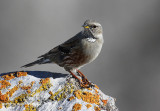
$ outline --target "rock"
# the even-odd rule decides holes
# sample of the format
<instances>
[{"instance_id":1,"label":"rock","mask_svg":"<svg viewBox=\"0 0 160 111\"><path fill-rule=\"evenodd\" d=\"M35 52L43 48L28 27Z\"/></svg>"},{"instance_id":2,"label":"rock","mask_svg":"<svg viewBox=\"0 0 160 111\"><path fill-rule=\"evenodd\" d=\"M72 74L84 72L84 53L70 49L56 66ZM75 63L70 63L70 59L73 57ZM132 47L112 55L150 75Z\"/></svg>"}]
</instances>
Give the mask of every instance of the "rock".
<instances>
[{"instance_id":1,"label":"rock","mask_svg":"<svg viewBox=\"0 0 160 111\"><path fill-rule=\"evenodd\" d=\"M115 99L112 97L106 95L99 89L97 85L95 85L89 88L81 88L79 84L75 79L71 77L71 75L56 73L41 71L25 71L27 72L20 71L22 72L18 72L4 73L0 75L0 110L3 111L57 111L118 111L118 109L115 105Z\"/></svg>"}]
</instances>

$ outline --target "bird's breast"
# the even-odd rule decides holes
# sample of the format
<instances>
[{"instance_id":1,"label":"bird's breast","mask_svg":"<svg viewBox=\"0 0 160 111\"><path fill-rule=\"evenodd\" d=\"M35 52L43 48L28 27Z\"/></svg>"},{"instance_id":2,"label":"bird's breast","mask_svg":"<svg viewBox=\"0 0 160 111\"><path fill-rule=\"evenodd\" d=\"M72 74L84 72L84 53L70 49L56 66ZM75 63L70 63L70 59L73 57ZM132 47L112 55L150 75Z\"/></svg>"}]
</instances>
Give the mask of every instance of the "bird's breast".
<instances>
[{"instance_id":1,"label":"bird's breast","mask_svg":"<svg viewBox=\"0 0 160 111\"><path fill-rule=\"evenodd\" d=\"M95 58L96 60L96 58L99 54L101 50L103 44L103 40L96 39L94 42L87 41L89 40L84 41L83 48L83 54L86 56L83 56L87 58L86 59L87 63L93 61Z\"/></svg>"},{"instance_id":2,"label":"bird's breast","mask_svg":"<svg viewBox=\"0 0 160 111\"><path fill-rule=\"evenodd\" d=\"M73 48L72 51L63 58L63 61L61 66L62 66L66 69L70 69L79 68L83 66L88 63L92 62L99 54L101 50L103 42L103 39L102 41L98 39L97 38L95 42L91 42L85 39L83 40L82 40L80 44Z\"/></svg>"}]
</instances>

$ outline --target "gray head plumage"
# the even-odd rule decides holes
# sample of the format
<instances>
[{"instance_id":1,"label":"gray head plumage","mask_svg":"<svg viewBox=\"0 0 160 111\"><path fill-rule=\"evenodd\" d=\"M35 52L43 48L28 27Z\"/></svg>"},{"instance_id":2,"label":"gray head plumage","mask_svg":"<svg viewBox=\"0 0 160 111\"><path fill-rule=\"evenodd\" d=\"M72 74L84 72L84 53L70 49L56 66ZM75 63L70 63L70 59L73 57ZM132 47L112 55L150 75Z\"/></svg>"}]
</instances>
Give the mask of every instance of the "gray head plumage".
<instances>
[{"instance_id":1,"label":"gray head plumage","mask_svg":"<svg viewBox=\"0 0 160 111\"><path fill-rule=\"evenodd\" d=\"M90 20L86 20L83 25L84 29L85 36L87 33L87 35L91 35L96 36L100 34L102 34L102 28L101 24L97 22L94 20L88 19Z\"/></svg>"}]
</instances>

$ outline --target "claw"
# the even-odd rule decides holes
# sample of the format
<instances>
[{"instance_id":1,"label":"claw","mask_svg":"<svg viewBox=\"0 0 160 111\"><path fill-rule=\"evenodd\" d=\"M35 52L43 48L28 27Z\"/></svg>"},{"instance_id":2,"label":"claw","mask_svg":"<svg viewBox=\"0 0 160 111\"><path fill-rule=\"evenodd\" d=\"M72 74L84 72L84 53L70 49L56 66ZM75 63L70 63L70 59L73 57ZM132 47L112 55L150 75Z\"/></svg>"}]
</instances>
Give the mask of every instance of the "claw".
<instances>
[{"instance_id":1,"label":"claw","mask_svg":"<svg viewBox=\"0 0 160 111\"><path fill-rule=\"evenodd\" d=\"M84 75L85 74L81 73L78 69L77 71L79 75L80 75L82 79L79 79L75 74L70 71L69 71L72 76L79 81L81 87L84 88L88 88L92 86L90 82L88 80Z\"/></svg>"},{"instance_id":2,"label":"claw","mask_svg":"<svg viewBox=\"0 0 160 111\"><path fill-rule=\"evenodd\" d=\"M81 86L81 87L88 88L92 85L91 84L88 80L84 75L83 73L78 70L77 71L80 76L81 76L82 80L81 84L80 82Z\"/></svg>"},{"instance_id":3,"label":"claw","mask_svg":"<svg viewBox=\"0 0 160 111\"><path fill-rule=\"evenodd\" d=\"M81 83L82 81L82 80L78 78L75 74L70 71L69 72L70 74Z\"/></svg>"},{"instance_id":4,"label":"claw","mask_svg":"<svg viewBox=\"0 0 160 111\"><path fill-rule=\"evenodd\" d=\"M85 83L80 83L81 87L83 88L87 88L91 87L91 86L90 82L89 84Z\"/></svg>"}]
</instances>

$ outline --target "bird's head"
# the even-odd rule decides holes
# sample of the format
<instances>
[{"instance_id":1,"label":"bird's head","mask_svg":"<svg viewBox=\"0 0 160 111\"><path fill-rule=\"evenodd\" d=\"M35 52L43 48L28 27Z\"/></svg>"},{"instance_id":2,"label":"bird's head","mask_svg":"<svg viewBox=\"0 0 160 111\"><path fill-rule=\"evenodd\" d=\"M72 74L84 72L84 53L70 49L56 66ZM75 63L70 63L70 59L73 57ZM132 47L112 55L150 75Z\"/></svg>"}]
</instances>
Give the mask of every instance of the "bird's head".
<instances>
[{"instance_id":1,"label":"bird's head","mask_svg":"<svg viewBox=\"0 0 160 111\"><path fill-rule=\"evenodd\" d=\"M82 27L84 28L84 32L90 34L88 33L93 34L94 38L95 37L98 35L102 34L102 28L101 24L97 22L94 20L86 20L83 25Z\"/></svg>"}]
</instances>

